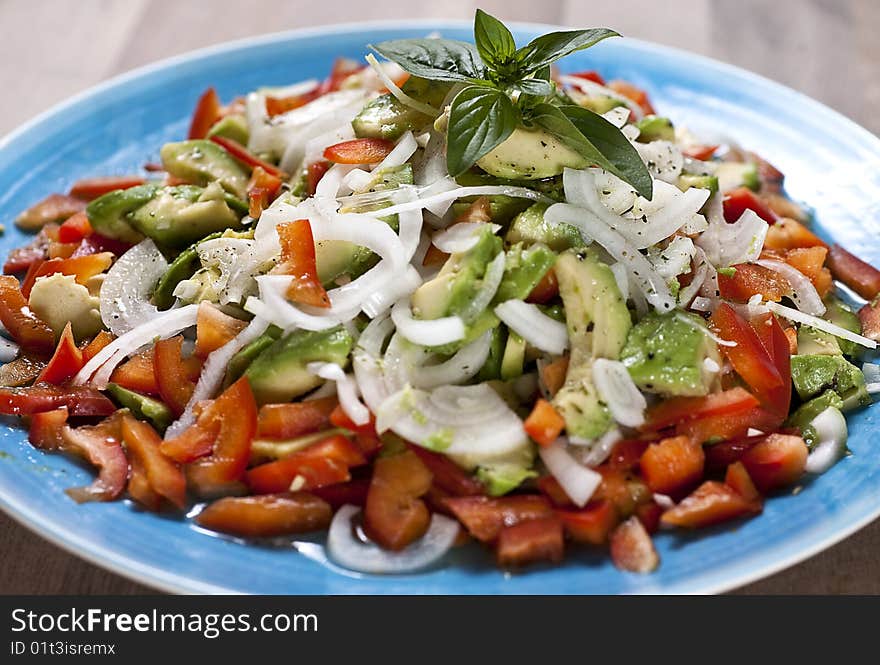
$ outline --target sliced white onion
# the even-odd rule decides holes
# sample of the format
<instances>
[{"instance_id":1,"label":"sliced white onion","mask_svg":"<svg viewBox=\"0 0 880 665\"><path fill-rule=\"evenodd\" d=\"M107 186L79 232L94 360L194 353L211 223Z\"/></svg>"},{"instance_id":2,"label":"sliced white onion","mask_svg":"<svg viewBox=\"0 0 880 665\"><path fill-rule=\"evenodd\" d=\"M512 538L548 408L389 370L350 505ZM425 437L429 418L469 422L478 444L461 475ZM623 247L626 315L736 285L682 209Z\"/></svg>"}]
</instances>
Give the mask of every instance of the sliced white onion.
<instances>
[{"instance_id":1,"label":"sliced white onion","mask_svg":"<svg viewBox=\"0 0 880 665\"><path fill-rule=\"evenodd\" d=\"M696 296L693 300L690 305L690 309L694 311L703 312L711 312L713 303L710 299L700 296Z\"/></svg>"},{"instance_id":2,"label":"sliced white onion","mask_svg":"<svg viewBox=\"0 0 880 665\"><path fill-rule=\"evenodd\" d=\"M168 268L168 263L156 246L153 240L148 238L128 250L120 256L107 273L100 290L100 309L102 320L110 331L119 336L155 318L158 314L158 310L149 300L151 294L160 278L164 275Z\"/></svg>"},{"instance_id":3,"label":"sliced white onion","mask_svg":"<svg viewBox=\"0 0 880 665\"><path fill-rule=\"evenodd\" d=\"M579 463L567 450L562 440L557 440L549 446L539 448L539 455L547 468L568 496L577 506L582 507L587 503L602 481L602 476L598 473Z\"/></svg>"},{"instance_id":4,"label":"sliced white onion","mask_svg":"<svg viewBox=\"0 0 880 665\"><path fill-rule=\"evenodd\" d=\"M370 322L360 335L352 355L353 370L361 393L366 403L373 412L377 412L382 403L392 394L388 389L385 382L382 357L382 349L387 339L394 331L394 324L388 316L382 315Z\"/></svg>"},{"instance_id":5,"label":"sliced white onion","mask_svg":"<svg viewBox=\"0 0 880 665\"><path fill-rule=\"evenodd\" d=\"M364 542L355 537L353 520L362 510L354 505L345 505L338 509L330 525L327 540L327 548L330 558L336 563L348 569L364 573L379 574L395 574L415 571L427 567L441 559L451 548L459 532L459 527L456 521L438 513L433 514L427 532L418 540L400 551L385 550L375 544Z\"/></svg>"},{"instance_id":6,"label":"sliced white onion","mask_svg":"<svg viewBox=\"0 0 880 665\"><path fill-rule=\"evenodd\" d=\"M355 137L354 131L350 122L345 122L334 128L311 138L305 143L305 147L303 159L303 164L307 166L316 162L324 161L323 152L329 147L345 141L353 140ZM353 190L358 191L353 186Z\"/></svg>"},{"instance_id":7,"label":"sliced white onion","mask_svg":"<svg viewBox=\"0 0 880 665\"><path fill-rule=\"evenodd\" d=\"M636 428L644 423L644 413L648 403L636 386L625 366L620 361L598 358L593 361L592 376L596 389L603 402L608 406L612 416L616 422L627 427Z\"/></svg>"},{"instance_id":8,"label":"sliced white onion","mask_svg":"<svg viewBox=\"0 0 880 665\"><path fill-rule=\"evenodd\" d=\"M735 223L729 224L722 217L710 216L708 229L700 235L696 242L705 252L710 262L719 269L737 264L750 262L759 258L769 225L752 210L746 210Z\"/></svg>"},{"instance_id":9,"label":"sliced white onion","mask_svg":"<svg viewBox=\"0 0 880 665\"><path fill-rule=\"evenodd\" d=\"M873 349L877 347L877 343L873 340L867 338L815 316L809 315L792 308L787 307L771 301L767 301L762 304L767 309L791 321L807 325L844 339L851 341L867 348Z\"/></svg>"},{"instance_id":10,"label":"sliced white onion","mask_svg":"<svg viewBox=\"0 0 880 665\"><path fill-rule=\"evenodd\" d=\"M318 183L316 189L314 196L316 205L329 207L325 212L332 214L338 209L338 205L336 201L337 197L347 193L346 178L349 172L356 168L352 165L340 164L334 164L327 171Z\"/></svg>"},{"instance_id":11,"label":"sliced white onion","mask_svg":"<svg viewBox=\"0 0 880 665\"><path fill-rule=\"evenodd\" d=\"M613 428L597 439L593 440L587 440L572 436L568 439L572 447L570 451L577 458L580 463L592 468L602 464L608 457L612 451L615 444L624 437L618 428Z\"/></svg>"},{"instance_id":12,"label":"sliced white onion","mask_svg":"<svg viewBox=\"0 0 880 665\"><path fill-rule=\"evenodd\" d=\"M446 146L445 134L432 129L429 133L429 137L423 153L414 166L414 184L424 187L432 185L439 181L446 181L451 184L450 190L459 186L448 175L445 150Z\"/></svg>"},{"instance_id":13,"label":"sliced white onion","mask_svg":"<svg viewBox=\"0 0 880 665\"><path fill-rule=\"evenodd\" d=\"M464 321L458 315L427 320L414 319L408 297L397 302L392 308L391 316L396 327L405 338L414 343L424 346L437 346L458 341L465 338L466 332Z\"/></svg>"},{"instance_id":14,"label":"sliced white onion","mask_svg":"<svg viewBox=\"0 0 880 665\"><path fill-rule=\"evenodd\" d=\"M124 358L136 352L143 346L158 339L164 339L174 336L183 330L196 324L197 319L198 305L193 304L161 313L152 320L133 329L114 340L95 355L77 374L73 380L73 385L81 385L89 381L93 374L106 363L110 364L111 359L116 365ZM101 389L107 386L97 385Z\"/></svg>"},{"instance_id":15,"label":"sliced white onion","mask_svg":"<svg viewBox=\"0 0 880 665\"><path fill-rule=\"evenodd\" d=\"M630 114L629 110L627 108L618 106L603 114L601 116L619 129L623 127L628 121Z\"/></svg>"},{"instance_id":16,"label":"sliced white onion","mask_svg":"<svg viewBox=\"0 0 880 665\"><path fill-rule=\"evenodd\" d=\"M485 185L481 186L459 187L450 190L419 197L414 200L373 211L364 214L376 217L380 217L410 210L429 209L434 205L455 201L460 198L474 196L486 196L501 195L538 201L550 201L545 195L527 188L503 185Z\"/></svg>"},{"instance_id":17,"label":"sliced white onion","mask_svg":"<svg viewBox=\"0 0 880 665\"><path fill-rule=\"evenodd\" d=\"M338 364L325 362L313 362L307 364L306 371L319 377L336 383L340 404L343 410L355 425L366 425L370 420L370 413L368 409L358 398L357 384L351 376L346 374Z\"/></svg>"},{"instance_id":18,"label":"sliced white onion","mask_svg":"<svg viewBox=\"0 0 880 665\"><path fill-rule=\"evenodd\" d=\"M363 191L368 189L372 183L375 177L372 173L363 170L359 168L355 168L346 175L343 180L343 184L355 193Z\"/></svg>"},{"instance_id":19,"label":"sliced white onion","mask_svg":"<svg viewBox=\"0 0 880 665\"><path fill-rule=\"evenodd\" d=\"M629 300L630 296L629 281L628 271L625 265L619 262L615 262L610 267L613 274L619 290L625 302Z\"/></svg>"},{"instance_id":20,"label":"sliced white onion","mask_svg":"<svg viewBox=\"0 0 880 665\"><path fill-rule=\"evenodd\" d=\"M780 261L761 259L752 262L756 264L777 272L789 282L793 290L790 297L800 311L815 316L820 316L825 313L826 308L814 285L805 275L789 264Z\"/></svg>"},{"instance_id":21,"label":"sliced white onion","mask_svg":"<svg viewBox=\"0 0 880 665\"><path fill-rule=\"evenodd\" d=\"M679 291L678 301L682 306L686 306L691 302L691 308L700 311L711 311L707 309L703 310L698 310L694 305L698 300L702 303L707 303L702 306L711 306L712 301L708 298L696 296L701 291L704 284L709 273L709 269L707 263L700 263L695 270L691 283Z\"/></svg>"},{"instance_id":22,"label":"sliced white onion","mask_svg":"<svg viewBox=\"0 0 880 665\"><path fill-rule=\"evenodd\" d=\"M868 362L864 362L861 368L867 384L875 384L880 383L880 365Z\"/></svg>"},{"instance_id":23,"label":"sliced white onion","mask_svg":"<svg viewBox=\"0 0 880 665\"><path fill-rule=\"evenodd\" d=\"M168 427L165 433L165 439L173 438L181 433L196 421L193 412L195 405L204 400L213 398L219 390L223 382L230 361L243 347L260 337L268 327L268 321L259 318L255 318L232 339L208 355L202 368L200 376L192 395L180 417Z\"/></svg>"},{"instance_id":24,"label":"sliced white onion","mask_svg":"<svg viewBox=\"0 0 880 665\"><path fill-rule=\"evenodd\" d=\"M491 344L491 331L486 333L463 347L446 361L435 365L421 365L413 369L411 378L413 387L424 389L430 389L445 385L452 385L459 384L475 376L484 365L489 356Z\"/></svg>"},{"instance_id":25,"label":"sliced white onion","mask_svg":"<svg viewBox=\"0 0 880 665\"><path fill-rule=\"evenodd\" d=\"M501 229L500 225L483 222L459 222L435 234L432 238L432 243L441 251L449 254L466 252L473 248L478 242L482 231L486 226L491 226L494 233Z\"/></svg>"},{"instance_id":26,"label":"sliced white onion","mask_svg":"<svg viewBox=\"0 0 880 665\"><path fill-rule=\"evenodd\" d=\"M663 140L658 140L647 143L637 143L633 145L653 177L673 185L680 175L684 164L684 158L680 149L673 143ZM709 190L699 190L705 193L704 202L709 194Z\"/></svg>"},{"instance_id":27,"label":"sliced white onion","mask_svg":"<svg viewBox=\"0 0 880 665\"><path fill-rule=\"evenodd\" d=\"M648 256L658 273L668 279L672 279L691 270L691 262L696 250L692 240L687 237L675 236L664 249L649 248Z\"/></svg>"},{"instance_id":28,"label":"sliced white onion","mask_svg":"<svg viewBox=\"0 0 880 665\"><path fill-rule=\"evenodd\" d=\"M404 249L406 262L412 260L419 246L421 239L421 233L423 225L423 217L421 211L414 210L398 214L398 228L399 238Z\"/></svg>"},{"instance_id":29,"label":"sliced white onion","mask_svg":"<svg viewBox=\"0 0 880 665\"><path fill-rule=\"evenodd\" d=\"M505 253L501 250L488 265L476 293L461 312L462 319L467 322L472 322L487 308L495 296L502 281L505 269Z\"/></svg>"},{"instance_id":30,"label":"sliced white onion","mask_svg":"<svg viewBox=\"0 0 880 665\"><path fill-rule=\"evenodd\" d=\"M373 54L367 54L366 60L371 68L374 70L388 91L404 105L414 109L431 117L436 117L441 113L438 110L409 96L389 77Z\"/></svg>"},{"instance_id":31,"label":"sliced white onion","mask_svg":"<svg viewBox=\"0 0 880 665\"><path fill-rule=\"evenodd\" d=\"M826 471L845 454L848 434L846 420L842 413L836 407L828 407L814 418L810 424L815 431L817 442L807 459L805 468L808 473L820 474Z\"/></svg>"},{"instance_id":32,"label":"sliced white onion","mask_svg":"<svg viewBox=\"0 0 880 665\"><path fill-rule=\"evenodd\" d=\"M412 157L418 149L418 145L412 131L407 131L398 141L392 150L373 170L377 172L382 170L401 166L407 163Z\"/></svg>"},{"instance_id":33,"label":"sliced white onion","mask_svg":"<svg viewBox=\"0 0 880 665\"><path fill-rule=\"evenodd\" d=\"M363 312L373 319L386 311L398 300L409 297L423 282L421 274L410 264L401 276L383 289L368 296L362 307Z\"/></svg>"},{"instance_id":34,"label":"sliced white onion","mask_svg":"<svg viewBox=\"0 0 880 665\"><path fill-rule=\"evenodd\" d=\"M495 313L506 325L533 346L543 351L557 355L562 354L569 345L568 335L566 325L546 315L534 304L519 300L508 300L495 307Z\"/></svg>"}]
</instances>

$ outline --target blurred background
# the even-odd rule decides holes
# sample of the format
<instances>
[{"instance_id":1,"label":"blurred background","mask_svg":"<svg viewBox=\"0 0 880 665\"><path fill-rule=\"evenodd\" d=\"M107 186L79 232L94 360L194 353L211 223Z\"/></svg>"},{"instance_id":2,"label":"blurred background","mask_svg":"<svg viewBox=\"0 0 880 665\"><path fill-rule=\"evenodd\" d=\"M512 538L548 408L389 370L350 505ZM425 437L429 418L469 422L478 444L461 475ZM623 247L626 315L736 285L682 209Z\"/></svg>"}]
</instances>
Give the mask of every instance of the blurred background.
<instances>
[{"instance_id":1,"label":"blurred background","mask_svg":"<svg viewBox=\"0 0 880 665\"><path fill-rule=\"evenodd\" d=\"M5 103L0 104L0 136L57 102L114 75L175 54L237 38L316 25L386 19L427 18L472 18L476 5L506 21L533 21L577 27L606 26L632 37L674 46L740 66L781 82L823 102L880 135L880 9L878 0L480 0L445 0L433 3L404 0L371 0L367 2L327 0L0 0L0 85ZM67 555L0 514L0 593L135 593L147 590ZM830 550L794 568L741 590L748 593L880 593L880 525L879 521Z\"/></svg>"}]
</instances>

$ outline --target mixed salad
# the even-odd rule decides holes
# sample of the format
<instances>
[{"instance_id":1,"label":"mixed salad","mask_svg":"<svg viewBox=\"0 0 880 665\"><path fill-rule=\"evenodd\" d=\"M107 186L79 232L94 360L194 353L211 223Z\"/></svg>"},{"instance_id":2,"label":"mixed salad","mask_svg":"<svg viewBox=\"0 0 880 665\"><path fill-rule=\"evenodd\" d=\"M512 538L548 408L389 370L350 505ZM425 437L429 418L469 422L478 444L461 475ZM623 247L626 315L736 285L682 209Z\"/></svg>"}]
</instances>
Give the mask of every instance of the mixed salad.
<instances>
[{"instance_id":1,"label":"mixed salad","mask_svg":"<svg viewBox=\"0 0 880 665\"><path fill-rule=\"evenodd\" d=\"M758 515L766 498L828 468L846 453L846 412L866 406L880 387L880 366L862 361L880 338L880 271L812 233L806 211L784 195L782 172L734 144L707 144L654 109L644 90L590 71L562 74L555 62L617 34L605 28L551 33L518 47L504 24L478 10L472 44L433 37L373 44L364 64L339 58L327 79L257 90L224 106L211 88L199 98L186 140L165 144L143 174L82 179L66 194L53 194L20 215L15 222L37 236L8 255L0 282L0 318L5 329L0 370L0 413L22 417L35 448L79 456L98 470L93 484L67 492L76 502L130 499L143 509L184 513L206 530L266 543L326 529L328 554L339 566L370 573L406 572L430 565L470 538L492 548L501 567L561 561L567 547L607 547L619 569L645 573L660 563L650 535L659 529L692 529Z\"/></svg>"}]
</instances>

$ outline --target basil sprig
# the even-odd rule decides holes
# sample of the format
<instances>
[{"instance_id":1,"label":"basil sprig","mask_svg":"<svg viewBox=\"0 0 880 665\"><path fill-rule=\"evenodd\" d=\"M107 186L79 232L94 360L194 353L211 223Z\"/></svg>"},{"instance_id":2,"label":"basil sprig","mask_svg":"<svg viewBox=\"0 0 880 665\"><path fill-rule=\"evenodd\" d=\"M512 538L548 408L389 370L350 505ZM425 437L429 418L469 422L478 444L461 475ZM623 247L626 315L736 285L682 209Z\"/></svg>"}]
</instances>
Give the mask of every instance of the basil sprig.
<instances>
[{"instance_id":1,"label":"basil sprig","mask_svg":"<svg viewBox=\"0 0 880 665\"><path fill-rule=\"evenodd\" d=\"M445 39L406 39L386 41L370 47L379 54L396 63L412 75L427 79L455 83L461 88L451 103L447 132L447 168L453 176L461 175L510 136L518 126L540 127L558 138L589 161L621 178L649 200L652 195L652 179L637 152L619 129L596 113L575 105L558 93L550 75L550 65L567 55L588 48L609 37L619 36L618 32L605 28L553 32L536 38L518 49L510 30L500 21L478 8L474 23L474 45L462 41Z\"/></svg>"}]
</instances>

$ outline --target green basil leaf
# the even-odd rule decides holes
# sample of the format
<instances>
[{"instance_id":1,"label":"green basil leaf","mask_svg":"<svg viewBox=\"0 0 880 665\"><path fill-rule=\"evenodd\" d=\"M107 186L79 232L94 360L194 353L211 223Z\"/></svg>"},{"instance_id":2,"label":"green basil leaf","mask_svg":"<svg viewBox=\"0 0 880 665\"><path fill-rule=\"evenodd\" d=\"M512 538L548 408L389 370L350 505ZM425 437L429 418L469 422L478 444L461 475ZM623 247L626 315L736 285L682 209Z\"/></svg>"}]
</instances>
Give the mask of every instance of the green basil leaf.
<instances>
[{"instance_id":1,"label":"green basil leaf","mask_svg":"<svg viewBox=\"0 0 880 665\"><path fill-rule=\"evenodd\" d=\"M447 167L450 174L455 177L468 170L477 161L509 137L517 126L518 115L509 97L502 91L488 87L470 86L462 90L452 102L447 131Z\"/></svg>"},{"instance_id":2,"label":"green basil leaf","mask_svg":"<svg viewBox=\"0 0 880 665\"><path fill-rule=\"evenodd\" d=\"M460 41L444 39L402 39L382 42L376 45L369 45L372 49L387 59L399 64L403 69L413 75L432 80L457 82L462 81L468 82L485 77L485 67L474 47L470 44Z\"/></svg>"},{"instance_id":3,"label":"green basil leaf","mask_svg":"<svg viewBox=\"0 0 880 665\"><path fill-rule=\"evenodd\" d=\"M476 9L474 24L474 34L476 47L484 63L493 68L504 65L514 57L516 50L516 44L510 31L502 22L480 9Z\"/></svg>"},{"instance_id":4,"label":"green basil leaf","mask_svg":"<svg viewBox=\"0 0 880 665\"><path fill-rule=\"evenodd\" d=\"M574 52L588 48L609 37L620 36L618 32L605 28L595 28L586 30L566 31L549 33L538 37L517 51L516 58L521 64L521 73L525 75L552 63Z\"/></svg>"},{"instance_id":5,"label":"green basil leaf","mask_svg":"<svg viewBox=\"0 0 880 665\"><path fill-rule=\"evenodd\" d=\"M509 88L520 92L524 94L540 97L544 97L553 93L554 88L550 82L542 79L523 79L510 85Z\"/></svg>"},{"instance_id":6,"label":"green basil leaf","mask_svg":"<svg viewBox=\"0 0 880 665\"><path fill-rule=\"evenodd\" d=\"M591 162L617 176L632 186L640 195L650 200L652 196L653 184L651 176L636 150L619 129L601 116L586 109L573 105L559 107L544 103L534 107L532 121L556 136Z\"/></svg>"}]
</instances>

